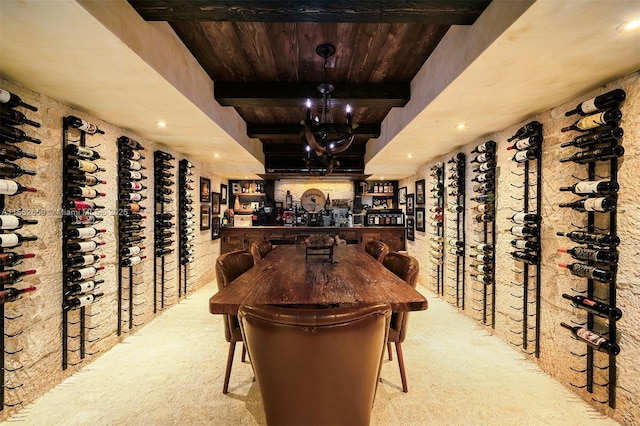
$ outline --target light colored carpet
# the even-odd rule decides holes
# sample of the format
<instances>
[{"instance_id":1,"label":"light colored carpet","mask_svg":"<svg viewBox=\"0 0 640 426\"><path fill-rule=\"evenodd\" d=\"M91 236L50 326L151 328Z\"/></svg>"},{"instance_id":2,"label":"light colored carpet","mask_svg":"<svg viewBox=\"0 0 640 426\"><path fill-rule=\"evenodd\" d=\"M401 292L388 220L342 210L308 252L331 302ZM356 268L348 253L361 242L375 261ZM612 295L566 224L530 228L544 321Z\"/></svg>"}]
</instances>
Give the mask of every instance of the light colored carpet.
<instances>
[{"instance_id":1,"label":"light colored carpet","mask_svg":"<svg viewBox=\"0 0 640 426\"><path fill-rule=\"evenodd\" d=\"M250 425L265 423L258 387L249 364L240 362L241 345L236 346L236 360L231 376L230 393L224 396L221 391L228 346L224 339L222 317L208 314L208 298L216 291L214 282L193 294L157 319L11 418L7 422L34 425ZM472 321L425 289L419 288L430 301L429 311L412 313L407 341L403 345L409 388L409 394L402 393L397 362L385 360L372 417L372 425L612 425L617 423L602 416L499 339L489 335Z\"/></svg>"}]
</instances>

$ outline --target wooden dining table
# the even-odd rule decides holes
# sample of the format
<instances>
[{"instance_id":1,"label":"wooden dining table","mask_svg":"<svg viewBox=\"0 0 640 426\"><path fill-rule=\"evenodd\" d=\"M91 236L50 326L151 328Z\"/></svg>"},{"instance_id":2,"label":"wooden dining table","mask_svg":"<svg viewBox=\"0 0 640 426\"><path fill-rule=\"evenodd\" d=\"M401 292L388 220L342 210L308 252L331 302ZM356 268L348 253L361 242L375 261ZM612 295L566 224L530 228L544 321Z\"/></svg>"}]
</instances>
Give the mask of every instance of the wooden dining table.
<instances>
[{"instance_id":1,"label":"wooden dining table","mask_svg":"<svg viewBox=\"0 0 640 426\"><path fill-rule=\"evenodd\" d=\"M357 245L339 245L334 248L332 260L318 256L305 258L306 251L304 245L278 245L260 261L209 299L209 313L236 315L241 304L257 305L262 304L289 306L303 305L335 307L384 302L390 304L393 311L402 312L426 310L428 306L427 299L404 281L391 272Z\"/></svg>"}]
</instances>

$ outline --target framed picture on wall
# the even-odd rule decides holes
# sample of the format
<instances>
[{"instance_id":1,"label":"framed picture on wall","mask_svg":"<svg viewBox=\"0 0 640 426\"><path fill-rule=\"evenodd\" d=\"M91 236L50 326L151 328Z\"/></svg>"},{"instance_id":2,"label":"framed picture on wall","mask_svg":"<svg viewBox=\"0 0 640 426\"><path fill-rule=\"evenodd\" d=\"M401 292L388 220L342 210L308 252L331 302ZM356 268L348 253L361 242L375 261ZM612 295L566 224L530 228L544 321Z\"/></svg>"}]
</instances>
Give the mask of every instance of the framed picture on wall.
<instances>
[{"instance_id":1,"label":"framed picture on wall","mask_svg":"<svg viewBox=\"0 0 640 426\"><path fill-rule=\"evenodd\" d=\"M201 206L200 215L200 228L201 230L205 230L210 229L211 207L208 205L203 205Z\"/></svg>"},{"instance_id":2,"label":"framed picture on wall","mask_svg":"<svg viewBox=\"0 0 640 426\"><path fill-rule=\"evenodd\" d=\"M221 184L220 187L220 204L226 205L228 201L227 200L227 196L228 188L226 184Z\"/></svg>"},{"instance_id":3,"label":"framed picture on wall","mask_svg":"<svg viewBox=\"0 0 640 426\"><path fill-rule=\"evenodd\" d=\"M414 194L407 194L406 201L405 211L407 216L413 216L414 214Z\"/></svg>"},{"instance_id":4,"label":"framed picture on wall","mask_svg":"<svg viewBox=\"0 0 640 426\"><path fill-rule=\"evenodd\" d=\"M398 204L402 205L406 204L407 191L407 187L400 187L398 191Z\"/></svg>"},{"instance_id":5,"label":"framed picture on wall","mask_svg":"<svg viewBox=\"0 0 640 426\"><path fill-rule=\"evenodd\" d=\"M418 231L425 232L425 208L421 207L417 207L415 208L416 230Z\"/></svg>"},{"instance_id":6,"label":"framed picture on wall","mask_svg":"<svg viewBox=\"0 0 640 426\"><path fill-rule=\"evenodd\" d=\"M210 183L210 179L206 178L200 177L200 201L203 202L210 202L211 190Z\"/></svg>"},{"instance_id":7,"label":"framed picture on wall","mask_svg":"<svg viewBox=\"0 0 640 426\"><path fill-rule=\"evenodd\" d=\"M220 238L220 220L219 216L213 216L211 220L212 224L211 229L211 240L215 240Z\"/></svg>"},{"instance_id":8,"label":"framed picture on wall","mask_svg":"<svg viewBox=\"0 0 640 426\"><path fill-rule=\"evenodd\" d=\"M415 182L415 201L416 205L424 205L425 203L425 181L426 180L422 179Z\"/></svg>"},{"instance_id":9,"label":"framed picture on wall","mask_svg":"<svg viewBox=\"0 0 640 426\"><path fill-rule=\"evenodd\" d=\"M414 232L414 228L415 224L414 217L408 217L406 223L406 236L407 240L412 241L414 241L415 237Z\"/></svg>"},{"instance_id":10,"label":"framed picture on wall","mask_svg":"<svg viewBox=\"0 0 640 426\"><path fill-rule=\"evenodd\" d=\"M216 192L212 192L211 194L212 210L212 215L216 216L220 214L221 194Z\"/></svg>"}]
</instances>

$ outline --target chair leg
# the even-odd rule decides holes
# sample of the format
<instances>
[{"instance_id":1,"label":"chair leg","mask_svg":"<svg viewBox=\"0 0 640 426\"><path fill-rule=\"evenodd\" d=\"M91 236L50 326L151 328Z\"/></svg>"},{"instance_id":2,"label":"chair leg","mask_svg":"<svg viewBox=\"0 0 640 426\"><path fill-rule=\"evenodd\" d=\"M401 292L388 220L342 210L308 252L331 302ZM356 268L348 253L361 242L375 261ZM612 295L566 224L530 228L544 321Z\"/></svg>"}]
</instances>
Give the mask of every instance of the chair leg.
<instances>
[{"instance_id":1,"label":"chair leg","mask_svg":"<svg viewBox=\"0 0 640 426\"><path fill-rule=\"evenodd\" d=\"M231 341L230 344L229 349L226 369L224 382L223 387L223 394L229 393L228 392L228 388L231 371L233 362L233 360L235 349L236 341Z\"/></svg>"},{"instance_id":2,"label":"chair leg","mask_svg":"<svg viewBox=\"0 0 640 426\"><path fill-rule=\"evenodd\" d=\"M403 389L403 392L407 394L408 390L405 372L403 357L401 343L397 342L395 343L396 349L396 350L400 372Z\"/></svg>"},{"instance_id":3,"label":"chair leg","mask_svg":"<svg viewBox=\"0 0 640 426\"><path fill-rule=\"evenodd\" d=\"M243 342L242 349L241 362L245 363L246 353L246 347Z\"/></svg>"},{"instance_id":4,"label":"chair leg","mask_svg":"<svg viewBox=\"0 0 640 426\"><path fill-rule=\"evenodd\" d=\"M388 342L387 345L389 361L392 361L393 357L392 356L392 349L391 342Z\"/></svg>"}]
</instances>

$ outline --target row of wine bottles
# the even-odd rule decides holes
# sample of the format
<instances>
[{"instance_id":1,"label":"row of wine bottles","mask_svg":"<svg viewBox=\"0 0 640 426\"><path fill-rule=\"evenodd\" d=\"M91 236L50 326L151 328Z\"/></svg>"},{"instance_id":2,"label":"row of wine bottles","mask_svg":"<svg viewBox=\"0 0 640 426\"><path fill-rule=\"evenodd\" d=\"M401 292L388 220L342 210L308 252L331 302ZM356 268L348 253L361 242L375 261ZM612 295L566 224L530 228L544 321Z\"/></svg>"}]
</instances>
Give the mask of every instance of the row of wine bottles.
<instances>
[{"instance_id":1,"label":"row of wine bottles","mask_svg":"<svg viewBox=\"0 0 640 426\"><path fill-rule=\"evenodd\" d=\"M447 208L449 212L453 213L452 217L454 226L449 229L454 231L454 237L448 239L448 253L454 255L446 257L451 262L461 267L462 261L465 254L464 223L463 219L465 192L465 179L466 157L465 153L457 153L447 162L449 165L448 186L452 189L448 195L454 198L449 202ZM456 280L456 284L459 284L460 273L464 273L463 269L458 266Z\"/></svg>"},{"instance_id":2,"label":"row of wine bottles","mask_svg":"<svg viewBox=\"0 0 640 426\"><path fill-rule=\"evenodd\" d=\"M154 255L161 258L174 252L175 234L175 215L168 210L170 205L174 200L170 195L174 194L174 190L170 188L175 184L173 169L176 167L170 162L176 158L169 153L158 150L154 152L154 172L155 178L154 197L156 216L154 227Z\"/></svg>"},{"instance_id":3,"label":"row of wine bottles","mask_svg":"<svg viewBox=\"0 0 640 426\"><path fill-rule=\"evenodd\" d=\"M181 191L179 198L179 211L181 222L180 230L181 234L181 243L179 249L180 265L187 265L193 262L195 250L194 244L195 232L195 219L192 211L193 195L192 191ZM181 187L190 188L193 182L192 163L185 159L179 161L179 180Z\"/></svg>"}]
</instances>

